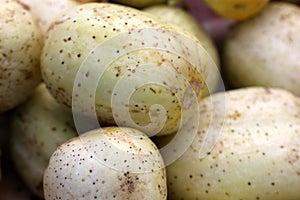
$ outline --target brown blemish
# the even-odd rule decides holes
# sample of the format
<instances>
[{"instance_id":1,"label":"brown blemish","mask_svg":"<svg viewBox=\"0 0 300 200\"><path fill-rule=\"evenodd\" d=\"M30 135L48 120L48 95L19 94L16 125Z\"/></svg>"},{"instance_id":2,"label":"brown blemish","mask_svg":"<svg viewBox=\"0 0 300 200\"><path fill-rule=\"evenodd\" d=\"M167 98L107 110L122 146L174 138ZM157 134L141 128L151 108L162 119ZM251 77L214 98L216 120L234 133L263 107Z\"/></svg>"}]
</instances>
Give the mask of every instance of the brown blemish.
<instances>
[{"instance_id":1,"label":"brown blemish","mask_svg":"<svg viewBox=\"0 0 300 200\"><path fill-rule=\"evenodd\" d=\"M30 9L31 9L29 5L27 5L20 1L17 1L17 3L21 5L23 8L24 9L28 11L30 11Z\"/></svg>"},{"instance_id":2,"label":"brown blemish","mask_svg":"<svg viewBox=\"0 0 300 200\"><path fill-rule=\"evenodd\" d=\"M148 88L155 94L156 94L156 91L152 88Z\"/></svg>"},{"instance_id":3,"label":"brown blemish","mask_svg":"<svg viewBox=\"0 0 300 200\"><path fill-rule=\"evenodd\" d=\"M48 29L47 32L48 32L54 28L56 26L65 22L67 19L63 20L55 21L52 23L51 24Z\"/></svg>"},{"instance_id":4,"label":"brown blemish","mask_svg":"<svg viewBox=\"0 0 300 200\"><path fill-rule=\"evenodd\" d=\"M228 115L227 118L230 119L236 120L241 117L241 113L236 110L235 110L233 114Z\"/></svg>"},{"instance_id":5,"label":"brown blemish","mask_svg":"<svg viewBox=\"0 0 300 200\"><path fill-rule=\"evenodd\" d=\"M139 178L136 176L131 176L129 172L125 172L123 177L119 177L118 179L123 182L122 183L121 185L120 183L120 187L123 192L129 191L128 192L129 194L133 193L135 190L135 184L137 180L138 182Z\"/></svg>"}]
</instances>

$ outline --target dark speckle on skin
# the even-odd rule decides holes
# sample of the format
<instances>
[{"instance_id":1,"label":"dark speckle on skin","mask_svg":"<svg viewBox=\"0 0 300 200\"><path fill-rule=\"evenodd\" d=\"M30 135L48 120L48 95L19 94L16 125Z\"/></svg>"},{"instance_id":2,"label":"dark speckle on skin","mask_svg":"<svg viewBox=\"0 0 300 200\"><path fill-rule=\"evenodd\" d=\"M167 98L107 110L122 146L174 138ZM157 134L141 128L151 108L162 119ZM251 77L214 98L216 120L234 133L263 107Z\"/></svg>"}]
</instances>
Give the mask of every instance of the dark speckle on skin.
<instances>
[{"instance_id":1,"label":"dark speckle on skin","mask_svg":"<svg viewBox=\"0 0 300 200\"><path fill-rule=\"evenodd\" d=\"M119 180L123 182L120 185L121 190L125 192L126 191L128 191L128 193L133 193L135 190L135 185L137 182L139 178L136 176L131 175L129 172L125 172L123 175L123 177L119 177Z\"/></svg>"}]
</instances>

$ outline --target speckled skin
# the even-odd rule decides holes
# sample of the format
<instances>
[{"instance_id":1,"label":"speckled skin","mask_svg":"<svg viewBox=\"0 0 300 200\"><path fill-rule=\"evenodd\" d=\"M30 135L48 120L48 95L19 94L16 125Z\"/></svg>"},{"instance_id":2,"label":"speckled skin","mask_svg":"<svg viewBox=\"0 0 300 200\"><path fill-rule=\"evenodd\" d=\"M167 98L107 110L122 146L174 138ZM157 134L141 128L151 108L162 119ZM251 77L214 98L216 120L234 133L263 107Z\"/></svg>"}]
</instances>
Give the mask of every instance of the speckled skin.
<instances>
[{"instance_id":1,"label":"speckled skin","mask_svg":"<svg viewBox=\"0 0 300 200\"><path fill-rule=\"evenodd\" d=\"M30 99L15 110L11 119L11 133L10 150L13 163L19 175L34 194L42 198L43 198L43 174L48 164L50 157L57 147L69 139L77 136L71 112L57 103L46 88L44 84L41 84Z\"/></svg>"},{"instance_id":2,"label":"speckled skin","mask_svg":"<svg viewBox=\"0 0 300 200\"><path fill-rule=\"evenodd\" d=\"M197 37L205 49L209 54L212 58L216 65L217 66L210 66L214 69L208 69L210 72L208 77L206 83L210 85L210 88L206 90L203 95L207 96L215 92L218 84L220 71L220 65L219 54L215 45L212 39L197 20L187 11L180 7L176 7L168 5L153 5L142 10L145 12L147 12L179 27L189 32Z\"/></svg>"},{"instance_id":3,"label":"speckled skin","mask_svg":"<svg viewBox=\"0 0 300 200\"><path fill-rule=\"evenodd\" d=\"M53 154L44 175L45 200L62 199L67 200L94 199L109 200L113 199L120 200L138 200L142 199L149 200L165 200L167 195L166 177L165 170L162 158L153 142L144 134L140 131L128 128L110 127L98 129L86 133L77 138L72 139L60 146ZM126 156L122 156L125 152Z\"/></svg>"},{"instance_id":4,"label":"speckled skin","mask_svg":"<svg viewBox=\"0 0 300 200\"><path fill-rule=\"evenodd\" d=\"M225 79L228 79L228 84L232 87L258 86L279 87L290 91L299 96L300 94L300 81L299 77L300 71L300 59L299 55L300 49L300 8L298 6L284 2L270 2L260 14L255 17L238 24L230 30L224 44L223 50L224 70Z\"/></svg>"},{"instance_id":5,"label":"speckled skin","mask_svg":"<svg viewBox=\"0 0 300 200\"><path fill-rule=\"evenodd\" d=\"M180 109L187 109L201 99L204 88L204 81L207 76L207 68L209 68L209 57L201 52L201 65L194 66L186 60L175 54L155 48L155 42L152 48L138 49L121 56L110 64L101 78L95 96L95 108L99 121L103 124L114 124L117 120L119 125L133 127L129 119L122 117L118 118L118 114L112 115L112 97L117 98L118 102L114 106L116 112L129 109L133 122L139 126L145 126L151 122L149 114L158 119L157 121L164 122L158 114L159 110L151 110L152 104L160 104L166 109L166 122L164 128L156 132L159 135L166 135L177 131L182 113ZM181 31L172 26L154 18L150 15L132 8L106 3L91 3L78 6L67 13L55 22L47 34L41 60L41 69L44 80L53 95L59 102L71 109L73 87L81 88L88 81L97 79L93 75L104 55L100 55L89 65L91 69L85 75L85 80L74 85L75 78L83 61L95 51L92 51L102 43L120 34L128 34L137 29L156 28L162 32L166 29L181 33L192 40L197 45L202 47L198 40L190 34ZM192 87L195 92L196 100L185 106L185 96ZM115 90L120 79L129 87L121 91ZM142 80L152 78L156 82L141 86L137 84ZM150 64L153 70L150 74L140 70ZM125 90L127 95L134 91L129 102L121 94ZM111 41L110 48L123 48L118 44ZM184 45L184 41L180 41L181 43L173 48L179 49ZM157 43L168 43L168 41L162 41L157 37ZM148 134L154 130L141 129ZM186 55L190 55L190 52L186 51ZM90 98L88 93L85 98ZM85 95L81 93L76 96ZM84 106L84 102L80 106Z\"/></svg>"},{"instance_id":6,"label":"speckled skin","mask_svg":"<svg viewBox=\"0 0 300 200\"><path fill-rule=\"evenodd\" d=\"M5 112L15 107L26 100L31 95L35 88L41 81L41 77L39 64L41 49L41 35L37 25L35 23L33 17L27 9L15 1L6 1L2 0L0 8L0 112Z\"/></svg>"},{"instance_id":7,"label":"speckled skin","mask_svg":"<svg viewBox=\"0 0 300 200\"><path fill-rule=\"evenodd\" d=\"M282 200L291 199L295 200L300 198L300 143L300 99L289 92L281 89L261 88L246 88L238 90L232 90L225 93L220 93L213 96L214 101L213 105L210 98L203 99L200 105L201 122L198 130L198 134L193 143L183 156L171 165L167 167L168 193L170 199L197 199L214 200L218 199L247 200L253 199L266 200ZM206 157L200 159L199 154L201 146L210 126L214 135L216 131L221 131L219 140ZM226 111L223 119L221 111L224 103Z\"/></svg>"}]
</instances>

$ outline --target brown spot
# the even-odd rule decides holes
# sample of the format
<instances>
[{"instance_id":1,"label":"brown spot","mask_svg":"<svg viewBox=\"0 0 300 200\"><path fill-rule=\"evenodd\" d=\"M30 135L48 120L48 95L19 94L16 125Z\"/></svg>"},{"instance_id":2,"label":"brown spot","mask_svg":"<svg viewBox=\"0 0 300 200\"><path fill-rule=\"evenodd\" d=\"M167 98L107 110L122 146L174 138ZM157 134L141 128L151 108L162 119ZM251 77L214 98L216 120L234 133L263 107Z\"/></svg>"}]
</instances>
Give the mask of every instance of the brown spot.
<instances>
[{"instance_id":1,"label":"brown spot","mask_svg":"<svg viewBox=\"0 0 300 200\"><path fill-rule=\"evenodd\" d=\"M54 21L49 27L47 31L48 32L54 28L55 26L61 24L67 20L67 19L64 20Z\"/></svg>"},{"instance_id":2,"label":"brown spot","mask_svg":"<svg viewBox=\"0 0 300 200\"><path fill-rule=\"evenodd\" d=\"M286 160L289 164L293 165L297 162L298 162L300 158L300 154L298 153L300 153L298 149L295 148L294 147L288 155L286 159Z\"/></svg>"},{"instance_id":3,"label":"brown spot","mask_svg":"<svg viewBox=\"0 0 300 200\"><path fill-rule=\"evenodd\" d=\"M30 11L30 9L31 9L29 5L27 5L20 1L17 1L23 8L24 9L28 11Z\"/></svg>"},{"instance_id":4,"label":"brown spot","mask_svg":"<svg viewBox=\"0 0 300 200\"><path fill-rule=\"evenodd\" d=\"M148 88L155 94L156 94L156 91L152 88Z\"/></svg>"},{"instance_id":5,"label":"brown spot","mask_svg":"<svg viewBox=\"0 0 300 200\"><path fill-rule=\"evenodd\" d=\"M225 195L229 197L230 197L230 194L227 192L225 192Z\"/></svg>"},{"instance_id":6,"label":"brown spot","mask_svg":"<svg viewBox=\"0 0 300 200\"><path fill-rule=\"evenodd\" d=\"M71 105L68 104L70 103L63 101L65 102L62 102L63 105L70 109L71 109Z\"/></svg>"},{"instance_id":7,"label":"brown spot","mask_svg":"<svg viewBox=\"0 0 300 200\"><path fill-rule=\"evenodd\" d=\"M235 110L233 114L230 114L226 117L229 119L237 120L237 119L241 117L241 113L239 111Z\"/></svg>"},{"instance_id":8,"label":"brown spot","mask_svg":"<svg viewBox=\"0 0 300 200\"><path fill-rule=\"evenodd\" d=\"M32 78L33 76L32 72L30 71L26 71L24 72L25 76L25 80L28 80Z\"/></svg>"}]
</instances>

